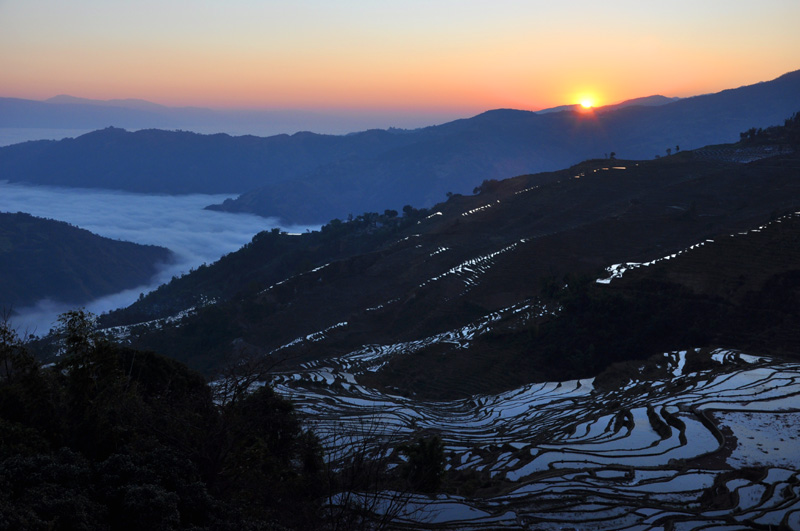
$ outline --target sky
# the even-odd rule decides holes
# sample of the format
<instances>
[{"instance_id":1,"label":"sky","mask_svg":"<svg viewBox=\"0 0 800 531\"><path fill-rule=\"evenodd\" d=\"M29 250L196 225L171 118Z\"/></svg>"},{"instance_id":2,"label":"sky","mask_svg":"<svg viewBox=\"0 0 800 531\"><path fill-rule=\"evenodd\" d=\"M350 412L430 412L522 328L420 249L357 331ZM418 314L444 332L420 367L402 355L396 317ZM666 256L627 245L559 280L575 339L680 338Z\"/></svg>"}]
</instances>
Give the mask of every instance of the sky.
<instances>
[{"instance_id":1,"label":"sky","mask_svg":"<svg viewBox=\"0 0 800 531\"><path fill-rule=\"evenodd\" d=\"M416 0L390 1L360 0L53 0L0 0L0 96L39 99L65 94L92 99L139 98L166 105L241 108L472 114L495 108L539 109L591 99L596 106L654 94L685 97L769 80L800 67L800 0L674 0L666 3L635 0Z\"/></svg>"}]
</instances>

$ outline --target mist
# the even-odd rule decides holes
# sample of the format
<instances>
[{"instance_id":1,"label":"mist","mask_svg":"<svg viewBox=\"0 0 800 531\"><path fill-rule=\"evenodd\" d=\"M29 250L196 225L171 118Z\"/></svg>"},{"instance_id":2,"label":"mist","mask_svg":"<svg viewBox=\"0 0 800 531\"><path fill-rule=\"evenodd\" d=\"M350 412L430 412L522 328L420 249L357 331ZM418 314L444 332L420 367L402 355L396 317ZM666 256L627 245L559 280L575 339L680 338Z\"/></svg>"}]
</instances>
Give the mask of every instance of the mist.
<instances>
[{"instance_id":1,"label":"mist","mask_svg":"<svg viewBox=\"0 0 800 531\"><path fill-rule=\"evenodd\" d=\"M316 226L281 225L277 218L266 218L248 214L233 214L202 209L207 205L218 203L236 194L197 194L176 196L140 194L105 190L64 188L15 184L0 181L0 212L25 212L36 216L63 221L108 238L162 246L172 250L175 260L168 264L161 264L158 272L149 283L78 305L45 299L32 307L14 308L13 325L16 329L40 335L48 332L60 313L80 307L97 314L131 304L143 293L147 293L162 284L204 263L209 264L249 242L256 233L276 227L289 232L301 232L320 228Z\"/></svg>"}]
</instances>

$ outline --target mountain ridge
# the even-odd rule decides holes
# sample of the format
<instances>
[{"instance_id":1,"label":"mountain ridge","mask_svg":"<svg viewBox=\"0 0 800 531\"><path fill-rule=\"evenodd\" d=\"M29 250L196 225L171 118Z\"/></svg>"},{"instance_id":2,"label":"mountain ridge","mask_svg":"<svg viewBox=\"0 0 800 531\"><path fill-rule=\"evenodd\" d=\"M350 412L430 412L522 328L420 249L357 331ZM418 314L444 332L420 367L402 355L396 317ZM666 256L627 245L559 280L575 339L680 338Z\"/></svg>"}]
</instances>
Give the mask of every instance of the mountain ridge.
<instances>
[{"instance_id":1,"label":"mountain ridge","mask_svg":"<svg viewBox=\"0 0 800 531\"><path fill-rule=\"evenodd\" d=\"M375 188L368 177L380 172L391 175L397 184L379 202L362 203L362 209L379 208L385 204L397 209L405 202L427 207L449 192L466 193L482 179L500 179L519 173L555 170L587 158L594 158L613 152L625 158L647 158L664 153L665 148L691 149L710 144L736 140L738 132L764 120L753 109L753 102L766 97L762 91L777 87L769 105L794 100L800 92L800 70L783 76L773 81L714 94L687 98L663 105L650 107L632 105L607 112L570 112L539 114L531 111L495 110L420 131L429 138L424 145L403 146L382 155L380 161L321 168L307 176L303 193L319 189L312 204L327 206L330 213L335 215L337 207L330 201L347 194L330 188L330 182L347 183L349 189ZM303 204L289 184L277 183L242 195L237 199L212 207L221 210L291 217ZM417 182L407 177L415 172L425 172L428 191L425 196L404 200L404 189ZM776 124L795 111L800 101L788 105L785 111L777 111L771 120ZM397 167L402 154L414 162L406 167ZM458 148L443 143L448 137ZM305 217L312 214L300 211Z\"/></svg>"},{"instance_id":2,"label":"mountain ridge","mask_svg":"<svg viewBox=\"0 0 800 531\"><path fill-rule=\"evenodd\" d=\"M234 212L248 212L296 223L321 223L356 212L401 208L407 204L428 207L449 193L467 193L485 179L502 179L509 175L555 170L584 160L614 153L624 158L649 158L677 147L691 149L714 143L736 140L736 135L747 128L773 126L800 107L800 70L768 82L654 106L634 105L605 112L569 112L538 114L531 111L498 110L412 131L373 130L344 136L322 135L311 133L265 137L216 135L150 130L121 134L117 129L59 142L31 142L0 148L1 177L9 180L62 185L137 189L131 191L158 193L236 193L242 196L212 208Z\"/></svg>"}]
</instances>

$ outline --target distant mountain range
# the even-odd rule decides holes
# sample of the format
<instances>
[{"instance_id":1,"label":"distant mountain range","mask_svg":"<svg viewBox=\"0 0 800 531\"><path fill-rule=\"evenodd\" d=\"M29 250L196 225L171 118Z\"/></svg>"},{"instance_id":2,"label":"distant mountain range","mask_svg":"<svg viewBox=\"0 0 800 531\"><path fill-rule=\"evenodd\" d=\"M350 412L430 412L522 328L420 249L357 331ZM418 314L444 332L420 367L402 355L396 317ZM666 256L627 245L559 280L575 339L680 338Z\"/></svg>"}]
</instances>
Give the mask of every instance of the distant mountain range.
<instances>
[{"instance_id":1,"label":"distant mountain range","mask_svg":"<svg viewBox=\"0 0 800 531\"><path fill-rule=\"evenodd\" d=\"M121 99L99 100L63 95L59 95L42 101L17 98L0 97L0 128L51 129L63 130L100 129L110 126L134 130L158 128L165 129L213 130L217 132L228 129L263 135L263 131L278 133L292 133L300 129L321 133L333 128L345 133L368 128L363 126L364 118L353 112L348 122L347 117L329 112L290 110L221 110L199 107L171 107L140 99ZM635 105L659 105L680 99L661 96L650 96L603 107L609 109ZM580 104L562 106L535 111L539 114L580 109ZM334 121L342 123L338 128L328 124Z\"/></svg>"},{"instance_id":2,"label":"distant mountain range","mask_svg":"<svg viewBox=\"0 0 800 531\"><path fill-rule=\"evenodd\" d=\"M600 107L595 110L601 112L606 112L632 106L658 106L680 100L681 98L675 97L671 98L660 95L636 98L618 103ZM536 114L546 114L555 112L572 111L579 111L583 109L581 104L573 104L569 105L564 105L536 111Z\"/></svg>"},{"instance_id":3,"label":"distant mountain range","mask_svg":"<svg viewBox=\"0 0 800 531\"><path fill-rule=\"evenodd\" d=\"M215 112L209 109L195 108L172 108L141 100L131 99L102 101L61 95L43 101L14 98L0 98L0 127L9 128L97 129L116 124L133 129L148 127L174 127L187 120L191 123L203 123L215 117Z\"/></svg>"},{"instance_id":4,"label":"distant mountain range","mask_svg":"<svg viewBox=\"0 0 800 531\"><path fill-rule=\"evenodd\" d=\"M610 156L645 159L683 149L736 140L742 131L781 123L800 108L800 70L768 82L665 103L661 96L596 110L540 113L512 110L493 110L471 118L415 130L373 130L342 136L302 133L261 138L146 130L130 133L112 127L69 140L31 142L0 148L0 178L14 181L67 186L85 186L160 193L242 193L240 197L213 208L234 212L249 212L297 223L320 223L359 212L401 208L405 205L430 206L449 193L467 193L486 179L500 179L519 174L555 170L586 159Z\"/></svg>"},{"instance_id":5,"label":"distant mountain range","mask_svg":"<svg viewBox=\"0 0 800 531\"><path fill-rule=\"evenodd\" d=\"M35 217L24 213L0 213L0 310L8 311L32 305L41 300L46 299L80 305L93 299L147 283L157 271L157 265L171 260L171 252L163 247L136 244L102 237L63 222Z\"/></svg>"},{"instance_id":6,"label":"distant mountain range","mask_svg":"<svg viewBox=\"0 0 800 531\"><path fill-rule=\"evenodd\" d=\"M430 125L426 115L391 111L380 112L323 110L273 109L214 109L199 107L171 107L139 99L96 100L65 95L60 95L43 101L17 98L0 97L0 130L33 129L86 132L111 126L133 130L157 128L171 130L186 130L205 133L225 132L236 135L252 134L262 136L312 130L319 133L342 134L378 127L411 128ZM438 122L448 121L459 115L453 111L434 113Z\"/></svg>"}]
</instances>

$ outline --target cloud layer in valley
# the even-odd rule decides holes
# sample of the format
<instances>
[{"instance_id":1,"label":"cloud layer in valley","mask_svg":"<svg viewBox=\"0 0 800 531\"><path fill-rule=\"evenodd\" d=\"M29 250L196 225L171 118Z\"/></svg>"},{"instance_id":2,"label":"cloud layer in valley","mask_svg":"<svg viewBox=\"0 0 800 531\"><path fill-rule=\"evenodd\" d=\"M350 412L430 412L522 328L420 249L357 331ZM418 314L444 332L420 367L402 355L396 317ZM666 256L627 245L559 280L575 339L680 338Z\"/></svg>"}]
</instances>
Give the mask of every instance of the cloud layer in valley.
<instances>
[{"instance_id":1,"label":"cloud layer in valley","mask_svg":"<svg viewBox=\"0 0 800 531\"><path fill-rule=\"evenodd\" d=\"M91 301L83 305L88 311L99 313L130 304L143 292L147 292L170 279L204 263L212 263L223 255L236 250L249 241L258 232L280 226L277 219L244 214L234 214L203 210L206 205L221 202L229 196L200 194L177 196L136 194L101 190L61 188L25 185L0 182L0 212L26 212L36 216L64 221L106 237L138 243L163 246L174 252L175 262L163 266L151 283ZM76 306L50 300L42 301L33 308L17 308L13 321L17 328L42 334L49 330L59 314ZM316 227L281 226L287 232L302 232Z\"/></svg>"}]
</instances>

